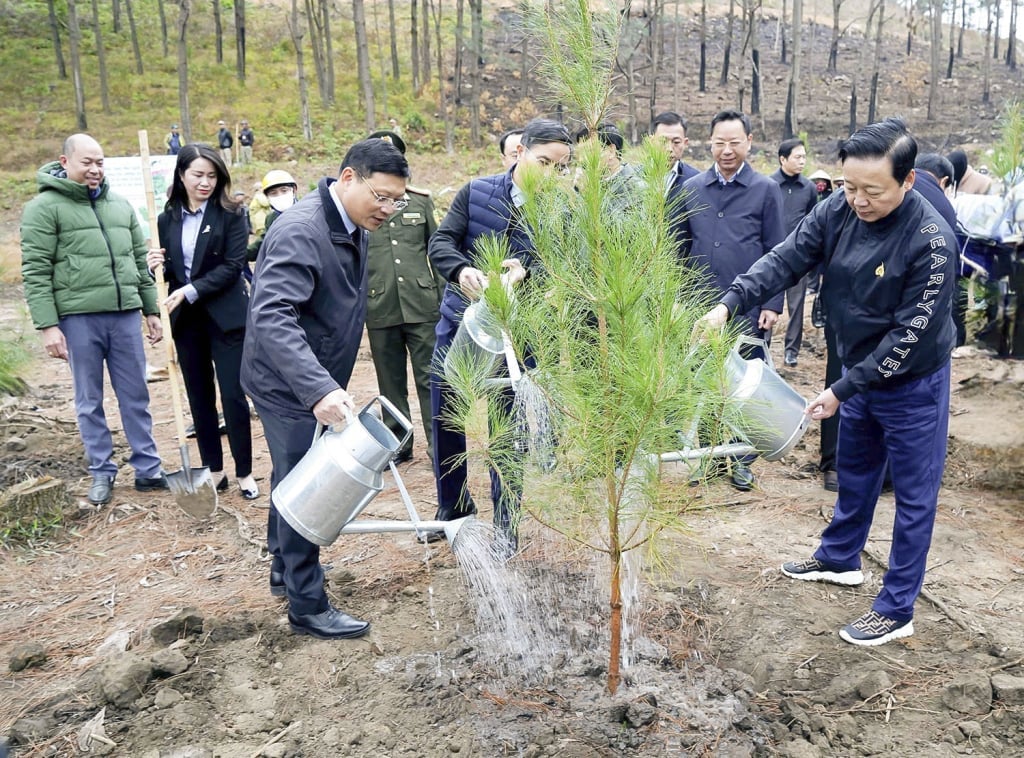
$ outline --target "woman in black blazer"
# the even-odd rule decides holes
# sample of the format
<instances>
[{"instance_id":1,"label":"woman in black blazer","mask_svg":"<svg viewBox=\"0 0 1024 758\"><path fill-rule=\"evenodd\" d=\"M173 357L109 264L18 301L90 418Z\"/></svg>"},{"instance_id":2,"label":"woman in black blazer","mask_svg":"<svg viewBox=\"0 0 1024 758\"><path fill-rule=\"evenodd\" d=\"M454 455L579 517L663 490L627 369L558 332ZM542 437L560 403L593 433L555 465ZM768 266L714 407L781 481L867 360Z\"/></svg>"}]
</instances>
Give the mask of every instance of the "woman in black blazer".
<instances>
[{"instance_id":1,"label":"woman in black blazer","mask_svg":"<svg viewBox=\"0 0 1024 758\"><path fill-rule=\"evenodd\" d=\"M165 209L158 219L159 236L165 247L148 253L150 270L163 264L169 292L166 302L171 317L172 331L190 405L202 464L210 469L218 490L227 489L216 404L215 376L220 392L227 433L239 487L245 499L255 500L260 494L252 473L252 444L249 406L239 381L248 299L242 277L248 239L248 227L243 211L230 200L230 174L217 151L204 144L187 144L179 152L171 191Z\"/></svg>"}]
</instances>

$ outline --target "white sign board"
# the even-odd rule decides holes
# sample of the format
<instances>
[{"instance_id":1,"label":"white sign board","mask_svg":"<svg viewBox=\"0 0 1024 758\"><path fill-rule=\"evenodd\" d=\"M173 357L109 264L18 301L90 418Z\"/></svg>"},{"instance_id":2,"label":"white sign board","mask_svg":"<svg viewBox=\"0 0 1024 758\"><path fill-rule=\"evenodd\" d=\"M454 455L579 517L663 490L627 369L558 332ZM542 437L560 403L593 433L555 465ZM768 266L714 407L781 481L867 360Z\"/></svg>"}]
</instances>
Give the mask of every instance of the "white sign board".
<instances>
[{"instance_id":1,"label":"white sign board","mask_svg":"<svg viewBox=\"0 0 1024 758\"><path fill-rule=\"evenodd\" d=\"M135 209L141 225L148 239L150 226L143 179L141 157L105 157L104 162L105 175L112 191L128 199ZM172 155L152 155L150 159L156 210L159 215L167 200L167 191L172 183L177 157Z\"/></svg>"}]
</instances>

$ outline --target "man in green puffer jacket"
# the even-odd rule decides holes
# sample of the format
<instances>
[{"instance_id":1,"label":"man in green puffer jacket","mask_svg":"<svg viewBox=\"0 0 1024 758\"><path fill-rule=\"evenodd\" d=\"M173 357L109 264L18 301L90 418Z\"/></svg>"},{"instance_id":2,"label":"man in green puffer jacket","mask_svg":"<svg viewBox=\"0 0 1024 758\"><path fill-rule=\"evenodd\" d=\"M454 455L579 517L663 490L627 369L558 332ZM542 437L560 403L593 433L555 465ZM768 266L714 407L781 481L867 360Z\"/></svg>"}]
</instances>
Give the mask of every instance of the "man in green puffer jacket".
<instances>
[{"instance_id":1,"label":"man in green puffer jacket","mask_svg":"<svg viewBox=\"0 0 1024 758\"><path fill-rule=\"evenodd\" d=\"M147 241L130 202L110 192L104 176L102 147L90 136L77 133L66 140L59 160L44 165L37 174L40 194L25 206L21 226L22 272L26 299L34 325L41 332L43 344L49 357L68 361L72 372L77 418L93 481L87 499L97 505L110 502L118 465L113 461L113 446L103 407L103 367L105 362L119 406L123 428L132 452L129 461L135 471L135 489L144 492L167 488L153 437L139 311L144 312L149 341L154 345L162 336L156 289L146 265Z\"/></svg>"}]
</instances>

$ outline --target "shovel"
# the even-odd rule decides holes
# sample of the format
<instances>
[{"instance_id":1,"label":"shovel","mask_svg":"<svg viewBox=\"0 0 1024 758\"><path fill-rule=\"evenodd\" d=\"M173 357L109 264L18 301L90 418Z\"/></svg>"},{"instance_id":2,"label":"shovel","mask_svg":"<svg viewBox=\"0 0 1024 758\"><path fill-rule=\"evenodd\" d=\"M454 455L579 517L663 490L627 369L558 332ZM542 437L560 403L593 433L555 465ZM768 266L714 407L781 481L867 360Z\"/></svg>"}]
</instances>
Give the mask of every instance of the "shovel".
<instances>
[{"instance_id":1,"label":"shovel","mask_svg":"<svg viewBox=\"0 0 1024 758\"><path fill-rule=\"evenodd\" d=\"M191 467L183 414L179 376L171 331L170 317L165 302L168 293L161 266L155 271L162 326L168 361L168 370L177 436L182 462L182 471L165 473L169 488L180 508L194 518L206 518L213 513L217 505L217 491L208 467ZM154 247L160 247L147 134L146 130L139 130L139 141L144 185L150 228L151 242Z\"/></svg>"}]
</instances>

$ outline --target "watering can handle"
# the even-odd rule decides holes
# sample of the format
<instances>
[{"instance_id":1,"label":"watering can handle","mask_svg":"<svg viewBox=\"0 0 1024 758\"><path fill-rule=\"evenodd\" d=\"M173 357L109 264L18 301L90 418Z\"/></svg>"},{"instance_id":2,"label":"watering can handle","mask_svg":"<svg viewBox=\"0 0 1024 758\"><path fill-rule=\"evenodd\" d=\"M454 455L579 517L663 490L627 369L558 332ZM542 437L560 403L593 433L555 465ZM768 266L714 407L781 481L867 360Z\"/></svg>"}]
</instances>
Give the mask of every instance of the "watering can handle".
<instances>
[{"instance_id":1,"label":"watering can handle","mask_svg":"<svg viewBox=\"0 0 1024 758\"><path fill-rule=\"evenodd\" d=\"M767 344L763 339L754 337L747 335L740 335L737 339L734 349L738 352L741 345L748 345L754 347L760 348L764 356L764 361L772 370L776 369Z\"/></svg>"},{"instance_id":2,"label":"watering can handle","mask_svg":"<svg viewBox=\"0 0 1024 758\"><path fill-rule=\"evenodd\" d=\"M382 409L387 411L395 422L403 429L405 433L400 442L400 449L405 446L411 438L413 431L413 424L407 419L406 419L399 409L395 406L384 396L378 396L369 402L358 412L361 413L370 408L374 402L379 402Z\"/></svg>"},{"instance_id":3,"label":"watering can handle","mask_svg":"<svg viewBox=\"0 0 1024 758\"><path fill-rule=\"evenodd\" d=\"M313 436L311 442L310 447L311 449L319 437L323 434L326 429L326 425L319 421L317 421ZM354 421L354 417L351 411L347 407L343 406L343 410L346 417L346 424L350 424Z\"/></svg>"}]
</instances>

